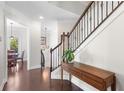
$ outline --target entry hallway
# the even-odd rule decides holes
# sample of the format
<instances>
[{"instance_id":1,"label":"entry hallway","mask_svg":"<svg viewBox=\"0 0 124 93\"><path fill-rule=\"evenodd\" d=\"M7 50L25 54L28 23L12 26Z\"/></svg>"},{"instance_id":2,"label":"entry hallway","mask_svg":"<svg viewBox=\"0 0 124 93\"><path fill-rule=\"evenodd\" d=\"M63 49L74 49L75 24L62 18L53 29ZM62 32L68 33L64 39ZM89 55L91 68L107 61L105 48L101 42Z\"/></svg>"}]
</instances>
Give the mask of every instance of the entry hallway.
<instances>
[{"instance_id":1,"label":"entry hallway","mask_svg":"<svg viewBox=\"0 0 124 93\"><path fill-rule=\"evenodd\" d=\"M65 80L62 82L61 80L57 80L53 79L52 80L50 79L49 68L43 69L44 70L39 69L35 69L28 71L27 70L27 65L25 61L24 64L18 63L17 68L13 68L8 70L9 72L8 76L8 80L6 84L5 85L3 90L6 91L73 91L71 90L75 91L79 91L83 90L81 89L75 85L70 82L66 80Z\"/></svg>"}]
</instances>

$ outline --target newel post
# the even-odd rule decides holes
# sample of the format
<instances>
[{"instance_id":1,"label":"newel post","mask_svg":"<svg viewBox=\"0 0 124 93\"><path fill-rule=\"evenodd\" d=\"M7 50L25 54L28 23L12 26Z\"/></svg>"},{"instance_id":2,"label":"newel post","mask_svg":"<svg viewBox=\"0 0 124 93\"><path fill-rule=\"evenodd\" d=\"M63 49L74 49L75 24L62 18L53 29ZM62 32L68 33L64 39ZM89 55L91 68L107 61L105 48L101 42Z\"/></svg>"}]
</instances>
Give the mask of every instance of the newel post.
<instances>
[{"instance_id":1,"label":"newel post","mask_svg":"<svg viewBox=\"0 0 124 93\"><path fill-rule=\"evenodd\" d=\"M63 55L64 57L65 45L65 33L64 31L62 36L63 48ZM63 58L63 63L65 61Z\"/></svg>"},{"instance_id":2,"label":"newel post","mask_svg":"<svg viewBox=\"0 0 124 93\"><path fill-rule=\"evenodd\" d=\"M68 31L67 36L67 44L68 44L67 48L69 49L69 35L70 33Z\"/></svg>"},{"instance_id":3,"label":"newel post","mask_svg":"<svg viewBox=\"0 0 124 93\"><path fill-rule=\"evenodd\" d=\"M50 50L50 73L52 70L52 47Z\"/></svg>"}]
</instances>

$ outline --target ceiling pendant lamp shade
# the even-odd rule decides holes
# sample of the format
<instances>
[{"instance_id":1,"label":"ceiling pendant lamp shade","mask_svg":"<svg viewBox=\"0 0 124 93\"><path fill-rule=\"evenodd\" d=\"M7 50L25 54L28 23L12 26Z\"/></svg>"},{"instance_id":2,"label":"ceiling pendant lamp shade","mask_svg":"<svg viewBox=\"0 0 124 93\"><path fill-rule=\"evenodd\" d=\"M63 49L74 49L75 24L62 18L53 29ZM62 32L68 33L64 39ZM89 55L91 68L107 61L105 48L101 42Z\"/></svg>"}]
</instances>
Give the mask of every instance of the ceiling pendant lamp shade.
<instances>
[{"instance_id":1,"label":"ceiling pendant lamp shade","mask_svg":"<svg viewBox=\"0 0 124 93\"><path fill-rule=\"evenodd\" d=\"M9 23L11 24L11 34L10 39L14 39L14 36L12 34L12 27L13 23Z\"/></svg>"},{"instance_id":2,"label":"ceiling pendant lamp shade","mask_svg":"<svg viewBox=\"0 0 124 93\"><path fill-rule=\"evenodd\" d=\"M14 39L14 36L10 36L10 39Z\"/></svg>"}]
</instances>

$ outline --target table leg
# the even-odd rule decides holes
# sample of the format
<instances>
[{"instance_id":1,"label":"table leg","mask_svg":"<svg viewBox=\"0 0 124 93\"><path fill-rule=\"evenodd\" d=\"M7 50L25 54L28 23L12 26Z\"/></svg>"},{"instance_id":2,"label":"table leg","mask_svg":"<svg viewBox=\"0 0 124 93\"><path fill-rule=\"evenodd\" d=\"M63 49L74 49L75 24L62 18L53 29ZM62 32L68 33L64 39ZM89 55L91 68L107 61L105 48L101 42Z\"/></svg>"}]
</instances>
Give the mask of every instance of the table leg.
<instances>
[{"instance_id":1,"label":"table leg","mask_svg":"<svg viewBox=\"0 0 124 93\"><path fill-rule=\"evenodd\" d=\"M69 72L69 80L71 83L71 79L72 77L70 73Z\"/></svg>"},{"instance_id":2,"label":"table leg","mask_svg":"<svg viewBox=\"0 0 124 93\"><path fill-rule=\"evenodd\" d=\"M116 77L114 75L113 80L113 84L111 85L111 89L112 91L116 91Z\"/></svg>"},{"instance_id":3,"label":"table leg","mask_svg":"<svg viewBox=\"0 0 124 93\"><path fill-rule=\"evenodd\" d=\"M61 80L63 80L63 70L61 66Z\"/></svg>"}]
</instances>

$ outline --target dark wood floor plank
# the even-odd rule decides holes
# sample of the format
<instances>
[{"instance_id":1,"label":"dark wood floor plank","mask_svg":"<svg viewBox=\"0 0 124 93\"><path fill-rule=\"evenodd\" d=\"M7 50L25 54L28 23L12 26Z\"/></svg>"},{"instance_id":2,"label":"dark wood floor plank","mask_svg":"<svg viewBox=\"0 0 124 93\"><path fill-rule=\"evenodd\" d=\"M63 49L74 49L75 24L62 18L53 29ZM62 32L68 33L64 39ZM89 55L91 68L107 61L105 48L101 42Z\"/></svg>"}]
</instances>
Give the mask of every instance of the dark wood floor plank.
<instances>
[{"instance_id":1,"label":"dark wood floor plank","mask_svg":"<svg viewBox=\"0 0 124 93\"><path fill-rule=\"evenodd\" d=\"M19 63L17 68L13 68L8 70L9 75L8 73L9 78L8 76L8 81L5 85L3 90L6 91L79 91L83 90L81 89L69 81L68 80L64 80L63 83L61 80L55 79L50 79L49 76L50 75L49 72L49 68L43 69L44 70L39 69L35 69L28 71L27 70L27 65L25 61L24 64Z\"/></svg>"}]
</instances>

